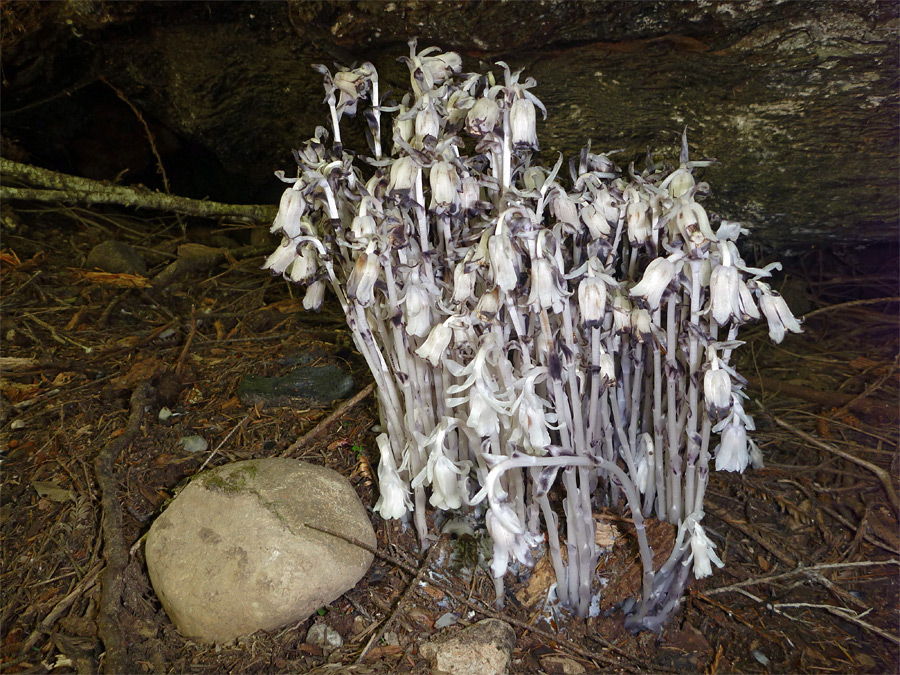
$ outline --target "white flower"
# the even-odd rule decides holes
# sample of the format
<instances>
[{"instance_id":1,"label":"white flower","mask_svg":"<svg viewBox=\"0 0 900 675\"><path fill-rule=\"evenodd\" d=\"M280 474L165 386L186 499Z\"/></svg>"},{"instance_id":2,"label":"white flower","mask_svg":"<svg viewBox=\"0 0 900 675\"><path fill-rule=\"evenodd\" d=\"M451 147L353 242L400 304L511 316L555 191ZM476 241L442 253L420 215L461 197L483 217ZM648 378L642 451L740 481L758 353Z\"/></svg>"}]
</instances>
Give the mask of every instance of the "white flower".
<instances>
[{"instance_id":1,"label":"white flower","mask_svg":"<svg viewBox=\"0 0 900 675\"><path fill-rule=\"evenodd\" d=\"M536 128L536 118L535 105L529 100L525 98L518 98L513 103L510 109L510 134L513 147L518 148L527 148L533 150L539 150Z\"/></svg>"},{"instance_id":2,"label":"white flower","mask_svg":"<svg viewBox=\"0 0 900 675\"><path fill-rule=\"evenodd\" d=\"M663 294L673 279L677 270L676 265L665 258L659 258L653 259L647 267L641 279L629 292L630 297L642 297L650 310L658 309Z\"/></svg>"},{"instance_id":3,"label":"white flower","mask_svg":"<svg viewBox=\"0 0 900 675\"><path fill-rule=\"evenodd\" d=\"M610 384L616 384L615 367L615 362L612 355L604 352L605 353L600 354L597 366L599 374Z\"/></svg>"},{"instance_id":4,"label":"white flower","mask_svg":"<svg viewBox=\"0 0 900 675\"><path fill-rule=\"evenodd\" d=\"M318 264L314 248L308 244L300 246L300 253L285 271L285 273L293 282L298 283L306 282L314 275L318 268Z\"/></svg>"},{"instance_id":5,"label":"white flower","mask_svg":"<svg viewBox=\"0 0 900 675\"><path fill-rule=\"evenodd\" d=\"M459 194L457 190L459 183L459 179L454 165L446 161L441 161L434 164L430 169L431 203L429 208L433 209L437 206L445 210L459 202Z\"/></svg>"},{"instance_id":6,"label":"white flower","mask_svg":"<svg viewBox=\"0 0 900 675\"><path fill-rule=\"evenodd\" d=\"M401 518L412 508L408 487L398 472L387 434L381 434L375 439L380 450L380 461L378 471L380 496L374 508L384 519Z\"/></svg>"},{"instance_id":7,"label":"white flower","mask_svg":"<svg viewBox=\"0 0 900 675\"><path fill-rule=\"evenodd\" d=\"M287 238L283 238L282 242L276 249L267 259L261 269L270 269L273 274L282 274L295 259L298 255L297 246L293 241Z\"/></svg>"},{"instance_id":8,"label":"white flower","mask_svg":"<svg viewBox=\"0 0 900 675\"><path fill-rule=\"evenodd\" d=\"M432 299L429 293L423 285L415 284L407 288L404 304L406 312L406 330L408 334L420 337L426 337L429 333L432 326L431 313Z\"/></svg>"},{"instance_id":9,"label":"white flower","mask_svg":"<svg viewBox=\"0 0 900 675\"><path fill-rule=\"evenodd\" d=\"M389 191L409 191L414 188L419 168L411 156L402 156L394 161L391 166L390 175L390 179L388 187Z\"/></svg>"},{"instance_id":10,"label":"white flower","mask_svg":"<svg viewBox=\"0 0 900 675\"><path fill-rule=\"evenodd\" d=\"M689 527L691 537L690 542L692 554L694 575L696 579L702 579L712 574L711 563L715 563L721 569L724 565L715 552L715 544L706 536L704 531L697 519L692 519L691 523Z\"/></svg>"},{"instance_id":11,"label":"white flower","mask_svg":"<svg viewBox=\"0 0 900 675\"><path fill-rule=\"evenodd\" d=\"M626 209L626 214L627 230L630 243L634 246L638 246L649 241L652 235L652 224L648 215L649 205L647 202L637 197L636 192L633 200L628 202Z\"/></svg>"},{"instance_id":12,"label":"white flower","mask_svg":"<svg viewBox=\"0 0 900 675\"><path fill-rule=\"evenodd\" d=\"M452 328L448 326L446 321L433 326L426 340L415 352L419 357L430 362L435 367L439 366L452 337L453 333Z\"/></svg>"},{"instance_id":13,"label":"white flower","mask_svg":"<svg viewBox=\"0 0 900 675\"><path fill-rule=\"evenodd\" d=\"M734 416L722 432L721 441L715 453L717 471L731 471L744 472L750 460L746 430L744 424L738 417Z\"/></svg>"},{"instance_id":14,"label":"white flower","mask_svg":"<svg viewBox=\"0 0 900 675\"><path fill-rule=\"evenodd\" d=\"M415 118L415 136L417 149L421 149L423 141L428 135L436 139L440 132L440 117L434 107L431 95L426 94L422 99L421 106Z\"/></svg>"},{"instance_id":15,"label":"white flower","mask_svg":"<svg viewBox=\"0 0 900 675\"><path fill-rule=\"evenodd\" d=\"M531 279L531 291L526 302L531 305L534 312L549 309L556 313L561 312L565 305L564 292L559 286L555 273L555 269L547 258L540 257L532 262Z\"/></svg>"},{"instance_id":16,"label":"white flower","mask_svg":"<svg viewBox=\"0 0 900 675\"><path fill-rule=\"evenodd\" d=\"M761 315L753 299L753 297L746 283L741 279L739 292L740 298L741 313L743 320L759 319Z\"/></svg>"},{"instance_id":17,"label":"white flower","mask_svg":"<svg viewBox=\"0 0 900 675\"><path fill-rule=\"evenodd\" d=\"M323 303L324 296L326 285L324 281L320 280L314 282L308 286L303 301L303 306L305 310L311 310L318 311Z\"/></svg>"},{"instance_id":18,"label":"white flower","mask_svg":"<svg viewBox=\"0 0 900 675\"><path fill-rule=\"evenodd\" d=\"M795 333L803 332L799 322L793 315L783 297L773 292L763 292L760 302L760 307L768 322L770 339L775 343L779 343L783 340L786 330Z\"/></svg>"},{"instance_id":19,"label":"white flower","mask_svg":"<svg viewBox=\"0 0 900 675\"><path fill-rule=\"evenodd\" d=\"M361 253L357 259L346 284L346 290L348 298L355 299L364 307L370 306L374 301L374 285L378 278L378 257L374 252L374 248L371 244L365 253Z\"/></svg>"},{"instance_id":20,"label":"white flower","mask_svg":"<svg viewBox=\"0 0 900 675\"><path fill-rule=\"evenodd\" d=\"M491 132L496 128L500 118L500 108L495 100L484 97L477 100L467 114L466 119L466 130L473 136L480 137Z\"/></svg>"},{"instance_id":21,"label":"white flower","mask_svg":"<svg viewBox=\"0 0 900 675\"><path fill-rule=\"evenodd\" d=\"M486 524L493 543L493 556L491 564L492 575L496 578L502 577L507 571L510 557L528 566L534 565L530 548L539 542L523 528L512 508L505 502L492 504L486 515Z\"/></svg>"},{"instance_id":22,"label":"white flower","mask_svg":"<svg viewBox=\"0 0 900 675\"><path fill-rule=\"evenodd\" d=\"M492 289L484 293L479 299L476 305L474 313L476 318L483 323L491 323L496 319L500 308L500 290L497 286Z\"/></svg>"},{"instance_id":23,"label":"white flower","mask_svg":"<svg viewBox=\"0 0 900 675\"><path fill-rule=\"evenodd\" d=\"M375 234L376 230L376 222L372 215L367 213L358 215L354 218L351 224L351 229L356 240L363 240Z\"/></svg>"},{"instance_id":24,"label":"white flower","mask_svg":"<svg viewBox=\"0 0 900 675\"><path fill-rule=\"evenodd\" d=\"M613 318L614 324L613 328L616 333L628 332L631 328L631 318L632 304L623 294L616 294L613 300Z\"/></svg>"},{"instance_id":25,"label":"white flower","mask_svg":"<svg viewBox=\"0 0 900 675\"><path fill-rule=\"evenodd\" d=\"M485 395L479 386L471 388L469 395L469 414L465 424L480 436L487 437L495 433L499 433L500 427L500 420L497 411L491 404L491 398Z\"/></svg>"},{"instance_id":26,"label":"white flower","mask_svg":"<svg viewBox=\"0 0 900 675\"><path fill-rule=\"evenodd\" d=\"M587 227L593 239L605 238L611 234L611 226L604 213L603 207L592 203L581 208L580 215L582 220Z\"/></svg>"},{"instance_id":27,"label":"white flower","mask_svg":"<svg viewBox=\"0 0 900 675\"><path fill-rule=\"evenodd\" d=\"M650 313L645 309L633 309L631 313L631 331L638 341L642 343L647 342L652 338L652 322Z\"/></svg>"},{"instance_id":28,"label":"white flower","mask_svg":"<svg viewBox=\"0 0 900 675\"><path fill-rule=\"evenodd\" d=\"M717 324L723 325L732 319L740 321L742 317L740 294L740 286L741 282L739 269L731 265L719 265L713 269L710 280L710 311Z\"/></svg>"},{"instance_id":29,"label":"white flower","mask_svg":"<svg viewBox=\"0 0 900 675\"><path fill-rule=\"evenodd\" d=\"M521 442L527 449L542 452L551 442L548 428L547 417L549 416L552 421L556 420L555 414L545 414L545 410L550 405L535 393L535 381L547 371L543 368L534 368L531 374L522 379L522 390L512 407L510 412L516 415L518 426L514 428L510 438L511 442L516 443Z\"/></svg>"},{"instance_id":30,"label":"white flower","mask_svg":"<svg viewBox=\"0 0 900 675\"><path fill-rule=\"evenodd\" d=\"M281 198L279 208L270 231L274 233L280 230L287 238L293 238L303 233L300 220L306 208L306 202L301 192L302 182L296 181L293 186L286 189Z\"/></svg>"},{"instance_id":31,"label":"white flower","mask_svg":"<svg viewBox=\"0 0 900 675\"><path fill-rule=\"evenodd\" d=\"M516 270L516 264L517 258L507 229L504 225L499 232L490 237L488 243L490 258L490 263L495 283L506 293L516 287L518 280L518 274Z\"/></svg>"},{"instance_id":32,"label":"white flower","mask_svg":"<svg viewBox=\"0 0 900 675\"><path fill-rule=\"evenodd\" d=\"M605 282L601 278L593 276L587 276L581 280L578 289L579 308L583 324L590 328L599 328L605 315L607 290Z\"/></svg>"},{"instance_id":33,"label":"white flower","mask_svg":"<svg viewBox=\"0 0 900 675\"><path fill-rule=\"evenodd\" d=\"M475 270L467 271L467 265L464 260L456 265L454 269L454 284L452 297L454 302L459 303L464 303L468 301L474 293L477 276Z\"/></svg>"},{"instance_id":34,"label":"white flower","mask_svg":"<svg viewBox=\"0 0 900 675\"><path fill-rule=\"evenodd\" d=\"M431 470L432 476L431 480L432 494L429 500L432 506L442 510L451 510L460 508L466 495L464 488L466 483L466 475L469 465L466 461L464 467L459 466L446 457L442 450L434 450L439 455Z\"/></svg>"},{"instance_id":35,"label":"white flower","mask_svg":"<svg viewBox=\"0 0 900 675\"><path fill-rule=\"evenodd\" d=\"M722 419L731 409L731 380L729 374L723 369L718 368L718 359L714 360L712 368L705 372L703 384L703 393L709 415L712 420Z\"/></svg>"},{"instance_id":36,"label":"white flower","mask_svg":"<svg viewBox=\"0 0 900 675\"><path fill-rule=\"evenodd\" d=\"M669 194L674 198L679 198L695 186L695 181L689 169L685 168L680 168L671 174L660 184L660 188L664 189L668 189Z\"/></svg>"}]
</instances>

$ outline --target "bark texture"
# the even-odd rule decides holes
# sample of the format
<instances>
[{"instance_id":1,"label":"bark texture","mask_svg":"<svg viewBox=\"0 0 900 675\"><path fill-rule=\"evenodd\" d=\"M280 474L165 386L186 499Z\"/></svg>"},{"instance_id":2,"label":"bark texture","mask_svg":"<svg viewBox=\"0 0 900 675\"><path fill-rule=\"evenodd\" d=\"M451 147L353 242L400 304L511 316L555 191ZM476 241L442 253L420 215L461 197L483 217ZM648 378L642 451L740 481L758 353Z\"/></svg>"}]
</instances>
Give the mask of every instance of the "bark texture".
<instances>
[{"instance_id":1,"label":"bark texture","mask_svg":"<svg viewBox=\"0 0 900 675\"><path fill-rule=\"evenodd\" d=\"M194 181L195 194L226 202L274 201L281 188L271 172L292 167L290 151L328 120L320 77L310 65L372 61L393 91L406 90L408 74L395 58L407 52L406 39L418 35L420 47L433 45L462 52L467 69L501 58L538 79L537 93L550 113L539 130L545 162L551 164L559 151L571 158L589 138L597 150L623 149L619 163L642 159L649 147L655 159L677 159L679 133L687 126L694 157L721 160L702 175L713 187L709 208L724 217L742 221L756 231L754 239L773 245L839 240L894 240L898 223L898 5L884 2L559 2L474 2L290 2L286 3L12 2L3 4L3 132L18 141L32 163L49 165L62 156L72 160L52 167L105 179L101 168L133 162L154 163L148 152L138 157L143 134L135 131L133 143L116 140L108 157L82 141L92 123L111 133L127 124L99 124L94 96L110 95L102 76L148 115L176 194L179 172ZM348 147L366 147L349 131ZM135 157L123 158L126 146Z\"/></svg>"}]
</instances>

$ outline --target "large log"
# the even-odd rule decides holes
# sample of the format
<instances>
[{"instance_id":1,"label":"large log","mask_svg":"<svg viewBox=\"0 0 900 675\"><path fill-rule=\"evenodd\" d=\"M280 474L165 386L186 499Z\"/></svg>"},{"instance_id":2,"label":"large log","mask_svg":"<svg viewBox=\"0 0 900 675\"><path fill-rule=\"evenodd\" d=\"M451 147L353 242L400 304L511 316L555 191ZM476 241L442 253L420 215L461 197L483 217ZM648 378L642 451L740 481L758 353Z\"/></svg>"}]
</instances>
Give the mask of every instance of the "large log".
<instances>
[{"instance_id":1,"label":"large log","mask_svg":"<svg viewBox=\"0 0 900 675\"><path fill-rule=\"evenodd\" d=\"M24 140L42 124L40 139L60 144L56 154L69 152L65 110L70 98L58 95L103 76L143 110L179 136L212 154L228 172L229 195L212 195L225 202L274 200L280 188L271 171L291 168L290 150L326 121L320 78L310 64L372 60L395 90L405 90L405 67L396 63L408 37L462 51L467 67L502 57L538 79L536 93L548 107L549 118L539 131L546 161L551 164L558 150L571 157L588 138L599 149L623 148L622 163L641 157L651 147L655 158L676 158L680 131L687 126L694 156L720 160L703 174L713 187L710 210L756 229L755 240L777 245L836 240L895 240L898 223L898 95L897 4L881 2L475 2L123 3L4 3L5 17L25 17L41 29L4 36L4 131Z\"/></svg>"}]
</instances>

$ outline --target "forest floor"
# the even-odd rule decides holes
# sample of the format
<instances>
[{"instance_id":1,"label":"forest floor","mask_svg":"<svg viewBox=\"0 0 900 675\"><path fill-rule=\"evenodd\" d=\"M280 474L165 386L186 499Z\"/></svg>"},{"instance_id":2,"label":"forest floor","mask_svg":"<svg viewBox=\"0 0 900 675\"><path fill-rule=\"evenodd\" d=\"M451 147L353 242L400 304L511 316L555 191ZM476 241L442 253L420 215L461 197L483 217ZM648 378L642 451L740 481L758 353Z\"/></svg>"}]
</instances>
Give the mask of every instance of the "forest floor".
<instances>
[{"instance_id":1,"label":"forest floor","mask_svg":"<svg viewBox=\"0 0 900 675\"><path fill-rule=\"evenodd\" d=\"M496 613L490 572L478 563L477 541L440 541L449 554L430 556L428 573L416 581L398 562L417 569L424 564L412 532L371 512L377 498L373 426L378 418L374 396L365 397L290 456L330 467L348 477L372 517L380 554L360 584L299 625L213 648L180 637L152 592L140 539L178 485L205 465L281 455L330 413L334 405L249 406L234 394L244 374L284 375L287 357L306 354L349 370L360 392L371 381L338 309L306 314L286 283L258 269L270 245L250 246L246 229L191 226L185 239L172 218L148 219L62 207L17 211L17 227L4 233L2 255L2 427L0 666L5 673L94 672L104 669L105 639L118 639L129 672L218 673L272 672L355 673L428 672L418 646L438 631L433 624L449 611L459 615L457 627L496 614L513 624L517 638L510 672L894 673L900 668L900 558L896 496L899 471L898 395L900 391L896 251L812 250L795 257L786 274L809 307L803 332L773 346L763 325L744 330L737 369L751 381L747 411L754 415L766 467L740 474L713 473L707 494L705 526L726 566L692 585L662 634L626 632L616 604L639 591L639 557L625 514L601 513L615 543L597 570L605 582L601 616L576 619L534 600L535 582L509 580L515 600ZM105 239L125 240L147 259L152 277L174 259L181 244L224 247L206 269L189 270L157 287L124 275L95 274L83 267L88 250ZM327 655L304 639L313 621L324 621L343 636L343 646ZM196 454L179 445L179 438L202 434L210 449ZM146 404L135 407L133 391L152 385ZM654 540L671 537L671 528L651 522ZM467 600L466 606L427 581L431 577ZM157 416L163 406L177 413L164 422Z\"/></svg>"}]
</instances>

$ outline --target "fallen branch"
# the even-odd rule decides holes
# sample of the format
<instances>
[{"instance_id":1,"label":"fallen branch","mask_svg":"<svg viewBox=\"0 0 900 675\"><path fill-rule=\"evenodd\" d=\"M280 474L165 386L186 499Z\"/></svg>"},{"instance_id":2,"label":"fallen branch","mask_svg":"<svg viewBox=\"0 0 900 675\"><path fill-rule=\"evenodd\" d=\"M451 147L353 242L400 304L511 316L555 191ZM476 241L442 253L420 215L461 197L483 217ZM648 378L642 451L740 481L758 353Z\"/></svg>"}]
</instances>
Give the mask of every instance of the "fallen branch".
<instances>
[{"instance_id":1,"label":"fallen branch","mask_svg":"<svg viewBox=\"0 0 900 675\"><path fill-rule=\"evenodd\" d=\"M103 204L113 204L126 207L151 209L201 217L230 216L257 223L272 222L277 208L269 205L236 205L193 199L156 192L140 186L122 186L61 173L0 158L0 171L4 176L4 186L0 187L0 200L20 200L90 205ZM38 186L38 188L19 188L6 185L11 177Z\"/></svg>"},{"instance_id":2,"label":"fallen branch","mask_svg":"<svg viewBox=\"0 0 900 675\"><path fill-rule=\"evenodd\" d=\"M325 428L344 414L347 410L355 405L374 391L376 385L373 381L365 388L349 399L343 402L330 414L307 433L297 440L282 453L281 457L288 457L297 450L312 442Z\"/></svg>"},{"instance_id":3,"label":"fallen branch","mask_svg":"<svg viewBox=\"0 0 900 675\"><path fill-rule=\"evenodd\" d=\"M867 400L860 395L856 395L825 391L806 386L793 385L773 378L746 376L750 386L770 394L778 394L818 404L826 408L838 408L847 407L854 412L875 417L879 420L890 421L896 420L898 415L898 409L896 405L879 401Z\"/></svg>"},{"instance_id":4,"label":"fallen branch","mask_svg":"<svg viewBox=\"0 0 900 675\"><path fill-rule=\"evenodd\" d=\"M119 617L122 606L122 594L124 587L124 571L128 562L128 551L122 531L122 512L118 494L118 483L114 471L114 465L123 450L136 438L140 431L140 424L150 393L150 384L144 381L135 388L130 400L130 414L124 432L113 440L99 453L94 462L98 485L101 491L103 551L105 566L101 580L102 590L97 622L99 635L106 649L102 670L108 673L126 673L126 644Z\"/></svg>"}]
</instances>

